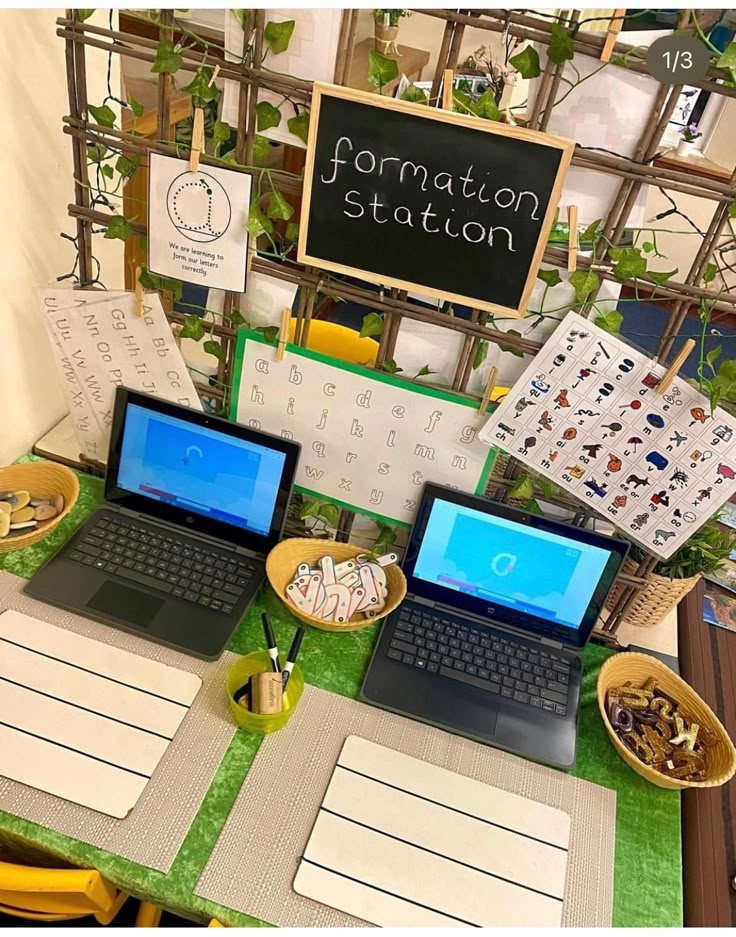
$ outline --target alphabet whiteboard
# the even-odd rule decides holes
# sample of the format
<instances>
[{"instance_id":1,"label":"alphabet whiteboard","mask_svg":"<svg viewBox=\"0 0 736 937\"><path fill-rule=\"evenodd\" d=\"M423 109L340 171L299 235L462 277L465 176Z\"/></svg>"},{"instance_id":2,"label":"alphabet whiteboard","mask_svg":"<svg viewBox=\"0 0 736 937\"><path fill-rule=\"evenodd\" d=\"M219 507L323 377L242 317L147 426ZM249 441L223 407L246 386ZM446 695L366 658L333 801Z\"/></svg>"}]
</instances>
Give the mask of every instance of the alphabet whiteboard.
<instances>
[{"instance_id":1,"label":"alphabet whiteboard","mask_svg":"<svg viewBox=\"0 0 736 937\"><path fill-rule=\"evenodd\" d=\"M414 383L290 344L282 361L276 359L274 346L266 342L261 333L239 329L231 419L299 442L303 445L295 482L301 491L327 497L350 510L409 525L413 520L422 486L428 481L482 493L496 454L476 438L484 420L476 406L458 395Z\"/></svg>"},{"instance_id":2,"label":"alphabet whiteboard","mask_svg":"<svg viewBox=\"0 0 736 937\"><path fill-rule=\"evenodd\" d=\"M480 437L492 445L503 448L615 524L625 536L660 558L668 558L736 493L736 420L720 408L711 411L709 401L689 384L677 377L661 396L655 391L666 369L621 340L570 311L483 428Z\"/></svg>"},{"instance_id":3,"label":"alphabet whiteboard","mask_svg":"<svg viewBox=\"0 0 736 937\"><path fill-rule=\"evenodd\" d=\"M547 240L575 142L556 136L368 93L316 82L313 89L298 252L299 262L494 312L523 316Z\"/></svg>"}]
</instances>

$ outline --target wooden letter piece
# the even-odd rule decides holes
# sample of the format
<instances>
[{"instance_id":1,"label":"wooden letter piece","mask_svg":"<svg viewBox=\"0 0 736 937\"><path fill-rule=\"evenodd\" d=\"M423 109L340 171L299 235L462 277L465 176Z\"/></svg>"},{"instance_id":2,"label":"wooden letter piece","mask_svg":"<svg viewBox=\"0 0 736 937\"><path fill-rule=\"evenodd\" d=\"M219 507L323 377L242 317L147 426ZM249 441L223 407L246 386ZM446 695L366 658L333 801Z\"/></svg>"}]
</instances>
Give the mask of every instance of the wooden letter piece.
<instances>
[{"instance_id":1,"label":"wooden letter piece","mask_svg":"<svg viewBox=\"0 0 736 937\"><path fill-rule=\"evenodd\" d=\"M698 736L699 724L692 722L687 727L685 722L679 714L675 713L674 718L676 734L670 740L672 745L682 745L685 750L692 751Z\"/></svg>"},{"instance_id":2,"label":"wooden letter piece","mask_svg":"<svg viewBox=\"0 0 736 937\"><path fill-rule=\"evenodd\" d=\"M337 580L341 580L355 570L357 564L356 561L351 559L335 564L335 575Z\"/></svg>"},{"instance_id":3,"label":"wooden letter piece","mask_svg":"<svg viewBox=\"0 0 736 937\"><path fill-rule=\"evenodd\" d=\"M335 584L337 580L335 564L334 560L332 556L327 555L320 558L319 562L319 566L322 572L322 577L324 585L326 586Z\"/></svg>"},{"instance_id":4,"label":"wooden letter piece","mask_svg":"<svg viewBox=\"0 0 736 937\"><path fill-rule=\"evenodd\" d=\"M361 585L352 590L348 619L349 621L358 610L365 597L365 590Z\"/></svg>"},{"instance_id":5,"label":"wooden letter piece","mask_svg":"<svg viewBox=\"0 0 736 937\"><path fill-rule=\"evenodd\" d=\"M365 596L359 608L360 610L365 611L372 606L377 606L379 602L379 593L370 564L360 566L360 576L361 582L365 591Z\"/></svg>"},{"instance_id":6,"label":"wooden letter piece","mask_svg":"<svg viewBox=\"0 0 736 937\"><path fill-rule=\"evenodd\" d=\"M296 583L289 584L286 588L286 593L287 597L296 607L305 612L311 614L315 613L315 610L320 608L324 601L325 595L325 591L321 573L314 573L309 580L304 594Z\"/></svg>"},{"instance_id":7,"label":"wooden letter piece","mask_svg":"<svg viewBox=\"0 0 736 937\"><path fill-rule=\"evenodd\" d=\"M326 597L325 602L325 607L329 608L329 615L320 612L321 617L341 623L347 621L350 615L351 599L351 592L348 587L340 583L333 583L331 584L326 584L324 588Z\"/></svg>"}]
</instances>

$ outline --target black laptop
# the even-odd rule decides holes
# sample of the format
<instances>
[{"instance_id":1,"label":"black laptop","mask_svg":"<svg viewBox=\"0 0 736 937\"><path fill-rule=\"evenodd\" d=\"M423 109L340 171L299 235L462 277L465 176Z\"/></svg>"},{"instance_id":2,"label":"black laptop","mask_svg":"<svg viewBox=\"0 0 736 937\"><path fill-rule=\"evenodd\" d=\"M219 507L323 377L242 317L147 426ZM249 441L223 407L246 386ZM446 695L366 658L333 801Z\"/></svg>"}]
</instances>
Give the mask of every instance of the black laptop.
<instances>
[{"instance_id":1,"label":"black laptop","mask_svg":"<svg viewBox=\"0 0 736 937\"><path fill-rule=\"evenodd\" d=\"M425 488L403 564L408 583L407 600L386 619L362 688L362 698L370 703L546 763L567 768L574 764L582 664L581 653L629 547L625 542L452 489L429 484Z\"/></svg>"},{"instance_id":2,"label":"black laptop","mask_svg":"<svg viewBox=\"0 0 736 937\"><path fill-rule=\"evenodd\" d=\"M264 580L266 555L281 537L300 448L299 444L121 387L117 389L105 486L105 501L24 588L31 596L205 658L217 658Z\"/></svg>"}]
</instances>

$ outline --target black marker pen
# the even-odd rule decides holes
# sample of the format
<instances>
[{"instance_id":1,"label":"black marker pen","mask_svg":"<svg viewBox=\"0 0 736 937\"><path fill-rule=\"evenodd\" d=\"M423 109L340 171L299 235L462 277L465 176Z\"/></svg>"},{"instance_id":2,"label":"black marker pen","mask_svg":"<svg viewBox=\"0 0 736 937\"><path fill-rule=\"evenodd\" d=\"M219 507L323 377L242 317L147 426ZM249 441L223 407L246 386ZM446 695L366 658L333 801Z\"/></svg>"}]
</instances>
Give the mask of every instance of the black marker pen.
<instances>
[{"instance_id":1,"label":"black marker pen","mask_svg":"<svg viewBox=\"0 0 736 937\"><path fill-rule=\"evenodd\" d=\"M285 665L282 677L283 683L283 689L285 690L293 669L300 647L304 634L304 628L300 627L296 632L287 656L287 661Z\"/></svg>"},{"instance_id":2,"label":"black marker pen","mask_svg":"<svg viewBox=\"0 0 736 937\"><path fill-rule=\"evenodd\" d=\"M262 622L269 655L271 659L273 672L280 672L279 654L269 615L265 611L262 614Z\"/></svg>"}]
</instances>

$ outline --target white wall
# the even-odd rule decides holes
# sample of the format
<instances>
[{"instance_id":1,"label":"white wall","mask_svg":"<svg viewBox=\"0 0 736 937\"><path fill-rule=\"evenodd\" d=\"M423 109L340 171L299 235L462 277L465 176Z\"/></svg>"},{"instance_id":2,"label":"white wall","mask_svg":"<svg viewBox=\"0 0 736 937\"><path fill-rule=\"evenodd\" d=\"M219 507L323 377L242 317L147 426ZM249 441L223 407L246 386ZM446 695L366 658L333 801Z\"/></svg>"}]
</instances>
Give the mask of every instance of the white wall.
<instances>
[{"instance_id":1,"label":"white wall","mask_svg":"<svg viewBox=\"0 0 736 937\"><path fill-rule=\"evenodd\" d=\"M676 214L652 223L654 227L665 228L674 233L658 233L657 238L658 249L667 256L667 261L658 261L656 266L662 269L679 269L676 279L683 281L701 244L701 237L685 220ZM727 99L723 112L705 151L705 157L732 171L736 162L736 99ZM705 231L710 223L716 206L714 201L670 191L678 207L701 231ZM658 189L649 186L646 205L645 217L649 219L672 206ZM723 279L717 278L712 287L718 289L722 287L732 290L736 287L736 273L726 270ZM732 222L718 243L722 244L733 239L730 229L736 229L736 225ZM736 250L725 255L725 259L733 265L736 261Z\"/></svg>"},{"instance_id":2,"label":"white wall","mask_svg":"<svg viewBox=\"0 0 736 937\"><path fill-rule=\"evenodd\" d=\"M0 86L4 87L0 136L0 169L3 221L0 231L0 253L3 257L0 296L0 466L9 463L26 451L65 414L66 408L37 297L36 289L54 284L57 276L69 271L73 263L73 246L59 237L59 231L75 234L75 227L67 215L66 205L74 200L73 176L70 138L62 133L62 116L68 113L63 41L56 36L55 20L64 10L5 10L0 10ZM102 263L106 286L119 288L122 283L122 241L105 241L95 237L95 254ZM108 56L97 50L87 56L91 103L101 103ZM107 13L99 10L92 22L107 26ZM113 81L118 81L115 67Z\"/></svg>"}]
</instances>

